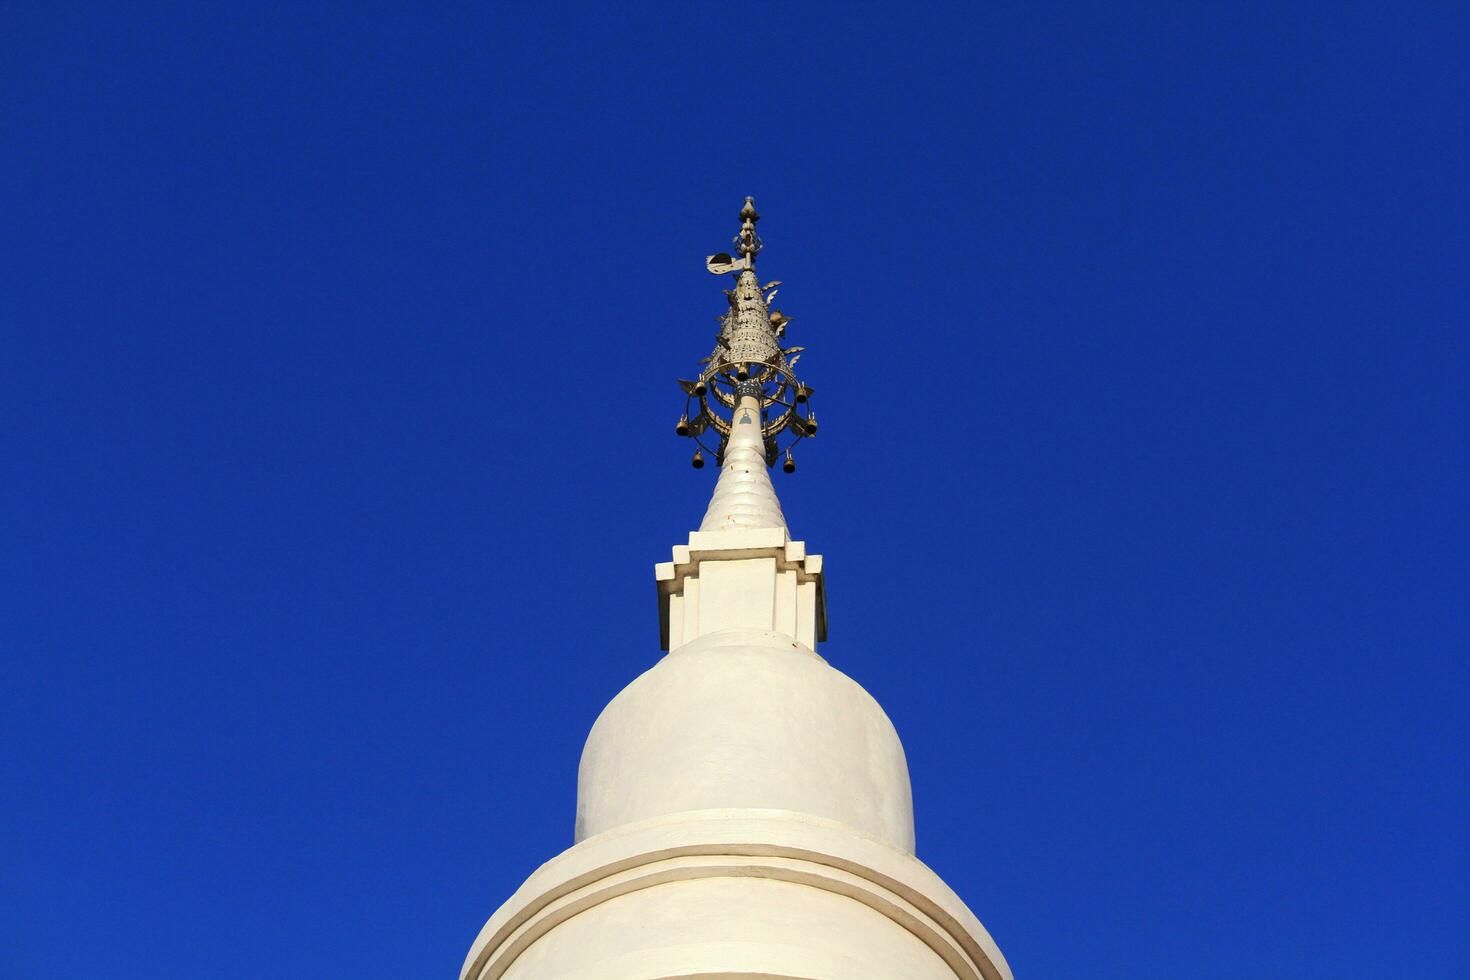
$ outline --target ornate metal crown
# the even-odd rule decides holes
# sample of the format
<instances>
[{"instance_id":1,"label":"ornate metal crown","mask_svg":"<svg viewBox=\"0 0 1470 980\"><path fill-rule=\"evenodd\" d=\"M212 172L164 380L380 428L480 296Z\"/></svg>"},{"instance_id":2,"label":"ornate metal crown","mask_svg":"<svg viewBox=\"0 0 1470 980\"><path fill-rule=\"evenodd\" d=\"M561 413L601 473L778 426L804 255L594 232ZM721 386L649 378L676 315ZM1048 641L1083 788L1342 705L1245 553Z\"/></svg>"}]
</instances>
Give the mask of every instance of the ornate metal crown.
<instances>
[{"instance_id":1,"label":"ornate metal crown","mask_svg":"<svg viewBox=\"0 0 1470 980\"><path fill-rule=\"evenodd\" d=\"M760 285L755 272L755 257L763 245L754 228L759 217L751 197L747 197L739 215L743 225L733 240L739 258L723 253L707 257L706 268L714 275L734 274L736 287L725 291L730 308L718 318L720 325L713 352L703 360L697 380L678 380L687 397L685 410L676 427L676 434L693 438L698 445L692 461L695 468L704 466L703 452L711 452L720 466L730 434L733 415L743 397L759 401L766 461L770 467L784 454L784 472L796 470L791 448L802 439L817 434L817 421L811 407L812 389L798 381L793 369L804 347L780 345L792 320L779 310L769 309L781 283L777 280ZM712 450L702 438L718 436L718 445Z\"/></svg>"}]
</instances>

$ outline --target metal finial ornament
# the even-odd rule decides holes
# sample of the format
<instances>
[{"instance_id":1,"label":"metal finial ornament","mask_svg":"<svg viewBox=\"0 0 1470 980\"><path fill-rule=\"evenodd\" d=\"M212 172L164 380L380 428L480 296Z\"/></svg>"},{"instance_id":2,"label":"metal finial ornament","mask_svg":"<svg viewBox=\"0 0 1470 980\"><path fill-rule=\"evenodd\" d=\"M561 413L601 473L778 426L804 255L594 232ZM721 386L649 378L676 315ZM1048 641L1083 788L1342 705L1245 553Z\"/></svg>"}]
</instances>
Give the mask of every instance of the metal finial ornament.
<instances>
[{"instance_id":1,"label":"metal finial ornament","mask_svg":"<svg viewBox=\"0 0 1470 980\"><path fill-rule=\"evenodd\" d=\"M703 360L698 378L678 382L688 398L676 432L694 439L700 447L722 461L737 408L744 406L759 409L762 443L768 468L785 454L788 461L785 473L795 470L788 450L798 441L816 434L816 421L810 406L812 389L799 381L792 370L804 347L780 345L792 320L779 310L768 309L781 283L777 281L759 285L754 262L763 245L754 227L760 216L751 197L747 197L739 215L741 226L733 241L738 258L724 252L707 257L706 270L715 275L734 275L735 287L726 291L728 310L717 318L720 324L712 354ZM717 447L711 450L700 438L705 435L718 439Z\"/></svg>"}]
</instances>

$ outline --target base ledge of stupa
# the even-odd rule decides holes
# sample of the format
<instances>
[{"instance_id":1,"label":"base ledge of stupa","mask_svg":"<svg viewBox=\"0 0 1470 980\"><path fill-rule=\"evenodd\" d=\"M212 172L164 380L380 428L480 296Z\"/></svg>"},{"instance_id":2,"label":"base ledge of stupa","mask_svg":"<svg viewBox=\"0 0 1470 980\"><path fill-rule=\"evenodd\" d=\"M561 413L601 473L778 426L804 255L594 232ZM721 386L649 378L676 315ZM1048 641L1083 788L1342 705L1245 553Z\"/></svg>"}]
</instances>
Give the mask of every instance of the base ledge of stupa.
<instances>
[{"instance_id":1,"label":"base ledge of stupa","mask_svg":"<svg viewBox=\"0 0 1470 980\"><path fill-rule=\"evenodd\" d=\"M886 980L893 977L1011 980L1010 969L983 925L937 875L915 857L835 821L785 810L717 809L672 814L618 827L583 841L542 865L487 922L470 951L462 980L557 980L583 977L601 980L657 980L661 978L766 977L856 980Z\"/></svg>"}]
</instances>

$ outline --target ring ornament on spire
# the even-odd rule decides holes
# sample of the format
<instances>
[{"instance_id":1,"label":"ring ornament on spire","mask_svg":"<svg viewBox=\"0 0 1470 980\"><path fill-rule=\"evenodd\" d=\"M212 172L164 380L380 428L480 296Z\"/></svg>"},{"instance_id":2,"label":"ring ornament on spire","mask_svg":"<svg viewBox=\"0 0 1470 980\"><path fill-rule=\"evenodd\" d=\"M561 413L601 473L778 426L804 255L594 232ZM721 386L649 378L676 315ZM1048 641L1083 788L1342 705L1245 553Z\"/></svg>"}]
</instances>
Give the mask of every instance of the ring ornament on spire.
<instances>
[{"instance_id":1,"label":"ring ornament on spire","mask_svg":"<svg viewBox=\"0 0 1470 980\"><path fill-rule=\"evenodd\" d=\"M729 308L717 318L720 325L712 353L702 361L697 379L678 381L686 396L686 409L675 429L678 435L692 438L721 465L728 445L734 413L743 398L755 398L759 403L764 453L768 468L785 457L784 472L792 472L791 448L802 439L816 435L817 423L811 407L812 389L799 381L793 367L805 348L780 346L793 319L770 307L781 281L758 284L754 262L763 245L755 227L760 218L752 197L747 197L739 215L741 226L733 241L738 257L723 252L707 257L706 269L714 275L734 275L735 287L725 291ZM719 438L714 449L705 444L701 437Z\"/></svg>"}]
</instances>

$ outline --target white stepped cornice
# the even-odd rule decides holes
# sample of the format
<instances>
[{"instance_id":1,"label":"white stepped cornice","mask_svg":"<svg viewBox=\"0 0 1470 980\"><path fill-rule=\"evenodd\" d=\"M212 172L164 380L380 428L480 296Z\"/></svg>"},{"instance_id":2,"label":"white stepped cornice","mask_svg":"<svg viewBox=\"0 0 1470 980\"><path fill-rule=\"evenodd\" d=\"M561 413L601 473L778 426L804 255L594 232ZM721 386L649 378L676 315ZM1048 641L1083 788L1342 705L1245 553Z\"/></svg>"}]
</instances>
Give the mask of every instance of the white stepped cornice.
<instances>
[{"instance_id":1,"label":"white stepped cornice","mask_svg":"<svg viewBox=\"0 0 1470 980\"><path fill-rule=\"evenodd\" d=\"M791 541L785 527L692 532L687 546L674 546L671 561L656 564L662 650L672 650L702 636L728 628L765 629L788 635L813 650L828 637L822 556L807 553L804 541Z\"/></svg>"}]
</instances>

